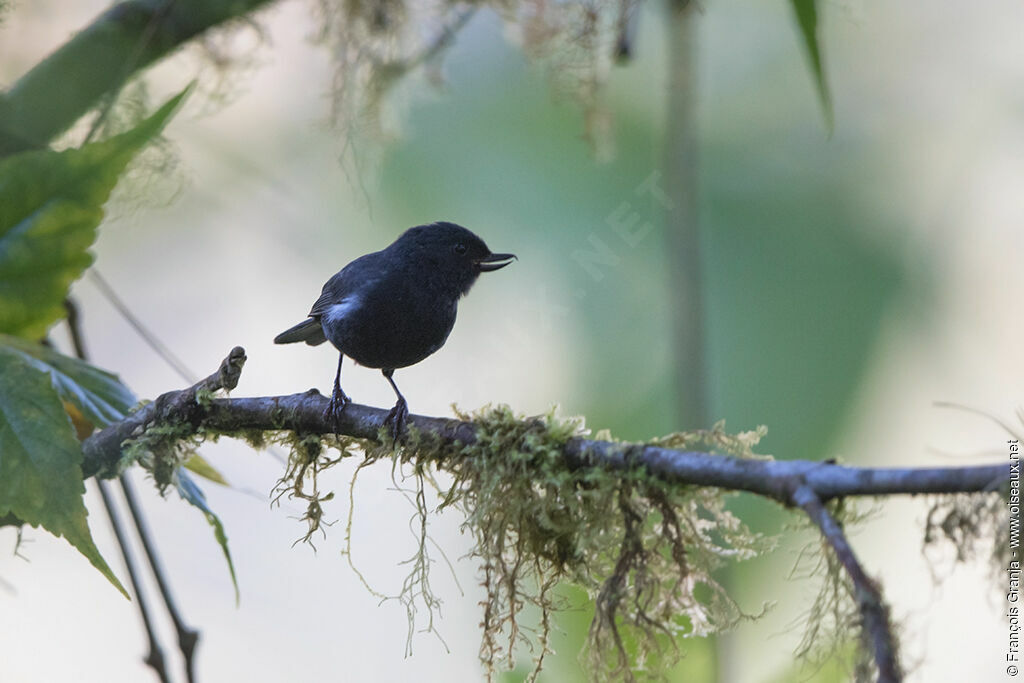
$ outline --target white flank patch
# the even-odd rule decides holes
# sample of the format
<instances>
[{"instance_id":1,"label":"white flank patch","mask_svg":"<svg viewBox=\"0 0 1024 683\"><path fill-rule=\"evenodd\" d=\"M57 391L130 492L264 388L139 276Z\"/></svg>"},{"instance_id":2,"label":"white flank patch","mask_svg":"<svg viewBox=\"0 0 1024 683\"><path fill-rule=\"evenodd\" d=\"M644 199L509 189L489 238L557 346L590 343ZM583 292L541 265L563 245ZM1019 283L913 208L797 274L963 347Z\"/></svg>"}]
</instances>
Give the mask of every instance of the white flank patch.
<instances>
[{"instance_id":1,"label":"white flank patch","mask_svg":"<svg viewBox=\"0 0 1024 683\"><path fill-rule=\"evenodd\" d=\"M344 298L339 302L329 307L324 315L330 325L339 322L356 310L361 304L361 299L357 296L351 295Z\"/></svg>"}]
</instances>

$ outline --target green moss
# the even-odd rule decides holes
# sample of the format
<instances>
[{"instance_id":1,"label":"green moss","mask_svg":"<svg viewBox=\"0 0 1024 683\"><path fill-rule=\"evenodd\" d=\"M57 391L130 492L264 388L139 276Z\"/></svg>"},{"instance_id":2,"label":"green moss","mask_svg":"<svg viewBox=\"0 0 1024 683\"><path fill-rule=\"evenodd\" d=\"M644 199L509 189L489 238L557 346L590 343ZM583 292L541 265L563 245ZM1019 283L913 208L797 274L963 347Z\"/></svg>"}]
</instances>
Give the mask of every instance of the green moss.
<instances>
[{"instance_id":1,"label":"green moss","mask_svg":"<svg viewBox=\"0 0 1024 683\"><path fill-rule=\"evenodd\" d=\"M679 636L701 636L729 628L744 616L713 576L724 561L748 558L771 543L750 531L725 508L725 495L719 490L666 484L640 467L627 471L567 467L563 453L567 440L587 434L582 418L556 418L553 411L538 417L519 417L505 405L457 416L477 425L474 444L444 443L435 435L410 429L396 450L383 429L375 441L340 436L278 432L241 435L253 445L277 444L289 450L288 468L274 489L276 503L284 496L306 502L304 543L325 532L325 508L335 493L321 489L318 476L347 456L363 455L350 486L350 500L360 470L389 459L397 486L414 505L419 543L406 563L410 572L398 596L375 595L404 604L410 620L407 645L424 613L430 631L440 603L431 588L428 525L427 487L438 490L441 508L455 508L464 516L463 530L474 538L474 551L486 595L483 605L481 658L491 678L500 669L513 667L518 646L526 639L534 654L532 680L540 671L548 651L552 616L561 606L554 593L560 582L570 581L583 587L595 601L596 611L584 657L596 679L633 680L636 671L655 674L675 662ZM669 435L654 442L661 446L723 452L750 458L763 430L730 436L720 423L710 430ZM351 563L351 504L345 551ZM415 488L397 484L400 478L412 478Z\"/></svg>"},{"instance_id":2,"label":"green moss","mask_svg":"<svg viewBox=\"0 0 1024 683\"><path fill-rule=\"evenodd\" d=\"M207 408L211 405L213 400L216 397L217 391L212 391L206 388L199 388L195 394L195 401L197 405Z\"/></svg>"},{"instance_id":3,"label":"green moss","mask_svg":"<svg viewBox=\"0 0 1024 683\"><path fill-rule=\"evenodd\" d=\"M729 627L744 616L712 575L726 558L748 558L767 544L727 511L721 491L664 484L641 468L626 472L568 468L562 452L568 439L586 434L582 419L557 419L552 412L539 417L521 418L504 405L458 416L478 425L475 444L448 446L418 434L397 456L421 473L428 465L451 476L453 482L442 490L441 508L455 507L465 515L464 530L473 536L485 592L481 657L491 676L500 668L512 668L517 644L524 635L524 610L531 606L539 611L532 678L539 672L548 649L552 613L559 607L552 591L561 581L571 581L585 588L596 602L596 614L589 636L586 660L597 679L632 680L636 669L659 670L675 662L678 635L703 635ZM748 457L759 433L729 436L720 425L713 430L668 436L658 443L675 446L702 443ZM384 457L389 453L377 451L370 459ZM416 584L423 593L423 578Z\"/></svg>"},{"instance_id":4,"label":"green moss","mask_svg":"<svg viewBox=\"0 0 1024 683\"><path fill-rule=\"evenodd\" d=\"M323 536L327 535L324 527L334 523L324 521L323 503L333 500L333 491L322 492L319 482L320 473L357 452L365 450L368 441L343 436L325 435L280 431L264 435L263 443L282 446L288 450L289 455L286 472L274 487L272 503L279 504L282 496L305 501L308 508L300 519L307 524L307 532L295 542L305 542L315 548L312 540L318 531ZM333 457L331 447L338 453Z\"/></svg>"},{"instance_id":5,"label":"green moss","mask_svg":"<svg viewBox=\"0 0 1024 683\"><path fill-rule=\"evenodd\" d=\"M159 492L163 495L174 480L175 473L203 442L211 439L212 435L201 432L197 433L191 425L180 423L163 423L147 427L142 434L123 443L121 463L118 471L122 471L129 465L138 463L152 475Z\"/></svg>"},{"instance_id":6,"label":"green moss","mask_svg":"<svg viewBox=\"0 0 1024 683\"><path fill-rule=\"evenodd\" d=\"M267 432L257 429L249 429L236 432L231 436L245 441L251 447L256 450L262 450L270 446L269 442Z\"/></svg>"}]
</instances>

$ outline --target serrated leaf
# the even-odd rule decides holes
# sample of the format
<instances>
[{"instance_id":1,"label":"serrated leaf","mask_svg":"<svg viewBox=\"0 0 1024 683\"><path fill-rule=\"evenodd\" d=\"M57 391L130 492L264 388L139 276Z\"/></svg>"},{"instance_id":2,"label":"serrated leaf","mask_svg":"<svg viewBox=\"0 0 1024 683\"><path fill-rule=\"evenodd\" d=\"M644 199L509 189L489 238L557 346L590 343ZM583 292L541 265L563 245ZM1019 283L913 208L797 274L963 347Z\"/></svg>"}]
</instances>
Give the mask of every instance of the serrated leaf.
<instances>
[{"instance_id":1,"label":"serrated leaf","mask_svg":"<svg viewBox=\"0 0 1024 683\"><path fill-rule=\"evenodd\" d=\"M228 541L222 523L207 505L205 497L202 491L184 468L179 467L176 472L176 487L179 494L182 498L200 510L204 515L214 531L215 538L221 548L228 566L235 592L236 604L240 601L240 595L235 570L228 546Z\"/></svg>"},{"instance_id":2,"label":"serrated leaf","mask_svg":"<svg viewBox=\"0 0 1024 683\"><path fill-rule=\"evenodd\" d=\"M183 464L184 467L195 474L215 483L225 486L230 486L223 474L211 465L207 460L197 453L193 453Z\"/></svg>"},{"instance_id":3,"label":"serrated leaf","mask_svg":"<svg viewBox=\"0 0 1024 683\"><path fill-rule=\"evenodd\" d=\"M50 376L53 387L61 399L76 406L88 420L98 427L103 427L123 419L137 400L131 391L123 384L117 376L81 360L65 355L45 346L7 335L0 334L0 347L6 347L10 352L20 354L27 363Z\"/></svg>"},{"instance_id":4,"label":"serrated leaf","mask_svg":"<svg viewBox=\"0 0 1024 683\"><path fill-rule=\"evenodd\" d=\"M64 537L77 549L127 597L127 593L95 546L87 522L87 511L83 502L84 486L81 468L82 456L79 442L75 439L69 420L47 374L26 360L25 355L9 347L0 346L0 519L9 513L33 527L41 526L54 535Z\"/></svg>"},{"instance_id":5,"label":"serrated leaf","mask_svg":"<svg viewBox=\"0 0 1024 683\"><path fill-rule=\"evenodd\" d=\"M133 129L110 139L63 151L40 150L21 153L0 160L0 332L32 339L41 338L52 324L64 316L63 302L71 285L92 262L93 257L87 250L96 238L96 229L103 217L103 206L122 172L134 155L161 130L189 90L185 90Z\"/></svg>"},{"instance_id":6,"label":"serrated leaf","mask_svg":"<svg viewBox=\"0 0 1024 683\"><path fill-rule=\"evenodd\" d=\"M791 0L807 53L827 126L830 132L833 126L833 113L831 99L822 60L818 31L817 0Z\"/></svg>"}]
</instances>

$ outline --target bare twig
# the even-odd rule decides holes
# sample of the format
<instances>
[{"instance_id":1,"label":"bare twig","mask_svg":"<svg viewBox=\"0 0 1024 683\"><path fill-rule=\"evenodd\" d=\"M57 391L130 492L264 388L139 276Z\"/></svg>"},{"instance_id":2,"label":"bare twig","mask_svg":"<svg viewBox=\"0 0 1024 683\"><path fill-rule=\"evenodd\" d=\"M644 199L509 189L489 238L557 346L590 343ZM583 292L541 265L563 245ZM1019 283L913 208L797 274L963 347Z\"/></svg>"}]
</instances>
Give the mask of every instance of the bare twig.
<instances>
[{"instance_id":1,"label":"bare twig","mask_svg":"<svg viewBox=\"0 0 1024 683\"><path fill-rule=\"evenodd\" d=\"M149 652L144 660L147 665L154 669L162 683L168 683L169 679L163 652L160 646L153 626L151 612L146 595L142 589L141 580L136 562L130 548L124 529L124 525L118 514L109 490L109 483L100 479L99 483L99 491L124 560L139 608L149 643Z\"/></svg>"},{"instance_id":2,"label":"bare twig","mask_svg":"<svg viewBox=\"0 0 1024 683\"><path fill-rule=\"evenodd\" d=\"M80 359L85 360L87 355L81 330L81 326L80 317L77 304L70 297L65 299L64 305L67 316L67 323L69 335L76 356Z\"/></svg>"},{"instance_id":3,"label":"bare twig","mask_svg":"<svg viewBox=\"0 0 1024 683\"><path fill-rule=\"evenodd\" d=\"M863 618L863 632L870 641L878 671L878 683L897 683L903 679L897 659L895 638L892 632L887 609L878 586L866 573L860 564L839 523L829 512L813 488L805 483L797 483L791 493L792 503L803 509L817 526L854 584L854 596Z\"/></svg>"},{"instance_id":4,"label":"bare twig","mask_svg":"<svg viewBox=\"0 0 1024 683\"><path fill-rule=\"evenodd\" d=\"M200 632L186 625L174 600L172 590L166 580L161 562L152 543L150 534L140 507L138 505L132 485L126 474L122 474L119 478L123 493L149 564L157 583L162 599L175 627L179 647L184 659L188 683L195 683L195 659L194 655L200 636Z\"/></svg>"},{"instance_id":5,"label":"bare twig","mask_svg":"<svg viewBox=\"0 0 1024 683\"><path fill-rule=\"evenodd\" d=\"M195 383L197 375L179 358L137 317L109 283L101 275L94 266L87 273L100 292L150 348L159 356L186 382Z\"/></svg>"}]
</instances>

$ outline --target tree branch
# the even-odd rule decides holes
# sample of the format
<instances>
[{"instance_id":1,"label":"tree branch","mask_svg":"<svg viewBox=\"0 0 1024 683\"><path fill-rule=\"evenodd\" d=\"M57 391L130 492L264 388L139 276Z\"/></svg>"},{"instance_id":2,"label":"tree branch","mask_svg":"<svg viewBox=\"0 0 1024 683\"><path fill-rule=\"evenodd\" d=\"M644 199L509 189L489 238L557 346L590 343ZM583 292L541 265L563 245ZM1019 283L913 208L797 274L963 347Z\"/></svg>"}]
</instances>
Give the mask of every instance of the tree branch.
<instances>
[{"instance_id":1,"label":"tree branch","mask_svg":"<svg viewBox=\"0 0 1024 683\"><path fill-rule=\"evenodd\" d=\"M196 399L200 392L212 393L222 389L229 391L236 386L246 359L244 348L234 347L216 372L184 390L167 392L122 420L90 435L82 444L84 458L82 467L85 479L100 473L101 478L111 478L117 476L122 444L129 439L142 433L150 426L170 422L178 423L189 422L197 432L208 408Z\"/></svg>"},{"instance_id":2,"label":"tree branch","mask_svg":"<svg viewBox=\"0 0 1024 683\"><path fill-rule=\"evenodd\" d=\"M0 157L24 150L43 147L90 110L103 95L116 92L134 73L166 55L202 32L268 4L270 0L129 0L113 6L18 80L7 92L0 95Z\"/></svg>"},{"instance_id":3,"label":"tree branch","mask_svg":"<svg viewBox=\"0 0 1024 683\"><path fill-rule=\"evenodd\" d=\"M792 491L792 503L802 508L819 528L854 584L854 595L863 619L863 632L870 640L879 675L877 683L898 683L902 678L896 655L896 642L891 630L887 610L878 586L866 573L860 564L839 523L828 511L820 498L808 484L799 484Z\"/></svg>"},{"instance_id":4,"label":"tree branch","mask_svg":"<svg viewBox=\"0 0 1024 683\"><path fill-rule=\"evenodd\" d=\"M792 493L796 485L804 485L821 501L847 496L995 491L1009 479L1009 464L932 468L878 468L845 466L826 462L757 460L652 446L572 437L564 446L565 463L572 468L600 467L615 471L643 465L653 475L675 483L745 491L768 497L788 506L794 503ZM336 426L323 416L329 400L313 388L305 393L271 397L227 398L196 402L197 392L235 388L245 357L243 348L235 347L215 374L184 390L168 392L119 423L93 434L84 443L84 476L116 477L123 442L140 434L150 425L172 422L190 424L195 432L203 428L227 435L254 430L288 430L311 434L338 434L375 441L389 411L357 404L348 404ZM408 423L422 433L432 433L443 445L470 444L476 441L476 428L472 422L446 418L411 415Z\"/></svg>"}]
</instances>

